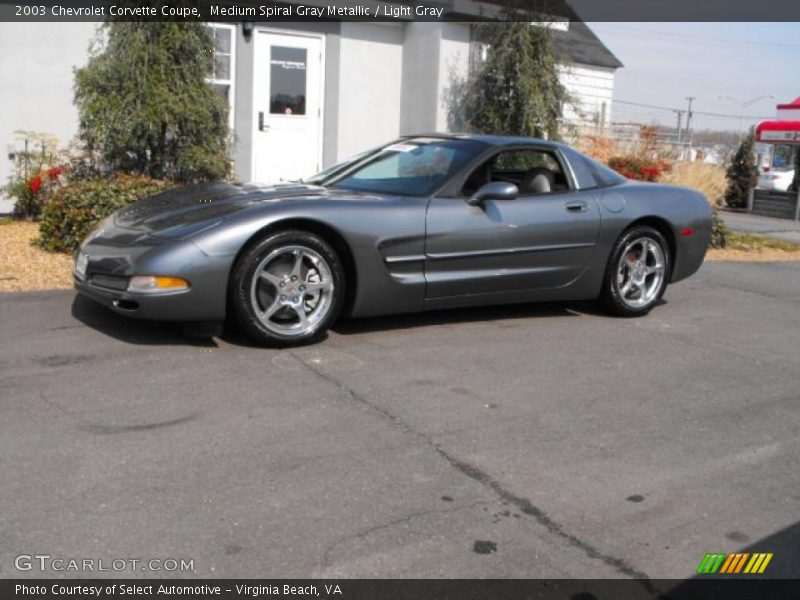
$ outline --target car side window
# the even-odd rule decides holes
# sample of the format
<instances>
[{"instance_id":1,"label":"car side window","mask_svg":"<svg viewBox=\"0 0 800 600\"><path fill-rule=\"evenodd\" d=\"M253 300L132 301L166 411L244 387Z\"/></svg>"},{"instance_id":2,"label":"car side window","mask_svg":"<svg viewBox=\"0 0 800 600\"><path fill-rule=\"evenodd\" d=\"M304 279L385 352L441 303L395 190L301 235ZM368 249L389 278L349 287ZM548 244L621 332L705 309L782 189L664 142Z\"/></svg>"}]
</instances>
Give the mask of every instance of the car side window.
<instances>
[{"instance_id":1,"label":"car side window","mask_svg":"<svg viewBox=\"0 0 800 600\"><path fill-rule=\"evenodd\" d=\"M569 148L563 148L563 152L571 165L579 188L586 189L608 187L623 183L627 180L618 173L606 166L596 161Z\"/></svg>"},{"instance_id":2,"label":"car side window","mask_svg":"<svg viewBox=\"0 0 800 600\"><path fill-rule=\"evenodd\" d=\"M487 183L498 181L512 183L518 187L521 196L530 196L561 192L568 189L567 179L561 164L552 151L530 148L532 149L515 149L499 152L479 166L468 176L462 189L462 196L470 196Z\"/></svg>"}]
</instances>

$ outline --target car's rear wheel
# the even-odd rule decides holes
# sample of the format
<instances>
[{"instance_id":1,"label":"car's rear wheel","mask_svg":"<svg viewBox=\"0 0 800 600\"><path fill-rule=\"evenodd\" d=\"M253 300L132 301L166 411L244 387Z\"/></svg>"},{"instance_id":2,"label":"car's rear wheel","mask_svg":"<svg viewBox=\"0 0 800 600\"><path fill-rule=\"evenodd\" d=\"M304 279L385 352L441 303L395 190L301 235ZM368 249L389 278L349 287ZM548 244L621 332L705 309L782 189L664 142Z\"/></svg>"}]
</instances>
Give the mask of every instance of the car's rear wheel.
<instances>
[{"instance_id":1,"label":"car's rear wheel","mask_svg":"<svg viewBox=\"0 0 800 600\"><path fill-rule=\"evenodd\" d=\"M649 226L637 226L625 232L616 243L610 257L606 270L600 299L611 313L621 316L637 316L647 314L660 299L665 291L670 270L670 260L669 247L661 232Z\"/></svg>"},{"instance_id":2,"label":"car's rear wheel","mask_svg":"<svg viewBox=\"0 0 800 600\"><path fill-rule=\"evenodd\" d=\"M332 325L340 313L344 299L345 275L341 261L331 246L319 236L305 231L289 230L268 235L247 249L237 261L232 274L232 304L238 322L247 333L258 342L273 347L293 346L312 342L320 338Z\"/></svg>"}]
</instances>

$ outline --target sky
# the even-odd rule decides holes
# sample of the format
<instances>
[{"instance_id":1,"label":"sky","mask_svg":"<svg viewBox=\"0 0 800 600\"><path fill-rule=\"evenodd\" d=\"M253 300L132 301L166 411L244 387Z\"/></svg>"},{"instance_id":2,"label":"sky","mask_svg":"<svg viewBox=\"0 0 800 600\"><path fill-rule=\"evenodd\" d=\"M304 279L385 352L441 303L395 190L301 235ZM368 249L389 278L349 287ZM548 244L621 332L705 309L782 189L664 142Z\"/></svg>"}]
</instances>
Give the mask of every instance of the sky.
<instances>
[{"instance_id":1,"label":"sky","mask_svg":"<svg viewBox=\"0 0 800 600\"><path fill-rule=\"evenodd\" d=\"M692 129L738 130L742 104L762 96L775 96L755 101L743 110L746 116L774 118L776 104L790 102L800 95L800 23L690 23L644 22L612 23L588 23L602 41L626 65L617 71L612 119L675 125L677 117L672 111L622 104L628 102L672 108L687 108L687 96L694 96ZM756 123L762 119L744 118L744 128ZM698 114L704 112L733 115L729 118Z\"/></svg>"}]
</instances>

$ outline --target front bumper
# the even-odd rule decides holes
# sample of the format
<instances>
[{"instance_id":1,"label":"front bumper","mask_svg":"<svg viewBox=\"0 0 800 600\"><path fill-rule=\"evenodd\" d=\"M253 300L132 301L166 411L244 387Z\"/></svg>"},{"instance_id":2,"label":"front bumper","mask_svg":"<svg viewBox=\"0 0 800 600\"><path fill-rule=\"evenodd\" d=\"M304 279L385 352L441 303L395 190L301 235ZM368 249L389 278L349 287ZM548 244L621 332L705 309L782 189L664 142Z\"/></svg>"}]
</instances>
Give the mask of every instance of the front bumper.
<instances>
[{"instance_id":1,"label":"front bumper","mask_svg":"<svg viewBox=\"0 0 800 600\"><path fill-rule=\"evenodd\" d=\"M80 293L120 314L141 319L177 321L221 320L224 316L210 315L205 311L196 311L191 289L157 295L133 294L126 291L118 291L93 285L89 282L80 280L77 276L73 275L74 288Z\"/></svg>"},{"instance_id":2,"label":"front bumper","mask_svg":"<svg viewBox=\"0 0 800 600\"><path fill-rule=\"evenodd\" d=\"M99 244L90 244L81 249L87 258L86 272L82 277L73 271L74 288L80 293L122 315L142 319L189 322L196 321L221 321L225 319L228 278L233 257L210 257L188 241L155 247L121 249ZM126 288L130 276L137 275L164 275L180 277L189 281L190 288L154 294L129 292Z\"/></svg>"}]
</instances>

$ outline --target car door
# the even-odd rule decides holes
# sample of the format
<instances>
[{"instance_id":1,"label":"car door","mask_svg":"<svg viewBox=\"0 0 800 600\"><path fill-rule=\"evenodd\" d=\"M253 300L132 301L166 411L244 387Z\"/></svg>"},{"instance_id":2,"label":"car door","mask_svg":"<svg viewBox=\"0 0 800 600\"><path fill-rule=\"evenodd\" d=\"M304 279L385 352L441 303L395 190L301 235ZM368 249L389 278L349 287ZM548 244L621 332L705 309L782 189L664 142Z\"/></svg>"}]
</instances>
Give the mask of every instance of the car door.
<instances>
[{"instance_id":1,"label":"car door","mask_svg":"<svg viewBox=\"0 0 800 600\"><path fill-rule=\"evenodd\" d=\"M481 164L464 179L464 186L449 197L435 197L430 201L426 219L426 233L425 270L427 299L556 288L568 285L580 275L591 259L600 229L600 216L594 192L587 190L577 190L560 153L552 148L539 149L527 147L523 151L546 153L549 164L557 164L563 182L546 193L534 193L524 188L514 200L487 200L479 206L471 206L465 201L471 192L466 183L482 177L496 181L513 181L524 176L522 170L500 170L486 168L499 163L503 152L519 152L520 148L502 149Z\"/></svg>"}]
</instances>

